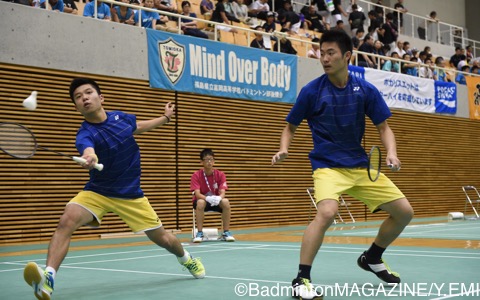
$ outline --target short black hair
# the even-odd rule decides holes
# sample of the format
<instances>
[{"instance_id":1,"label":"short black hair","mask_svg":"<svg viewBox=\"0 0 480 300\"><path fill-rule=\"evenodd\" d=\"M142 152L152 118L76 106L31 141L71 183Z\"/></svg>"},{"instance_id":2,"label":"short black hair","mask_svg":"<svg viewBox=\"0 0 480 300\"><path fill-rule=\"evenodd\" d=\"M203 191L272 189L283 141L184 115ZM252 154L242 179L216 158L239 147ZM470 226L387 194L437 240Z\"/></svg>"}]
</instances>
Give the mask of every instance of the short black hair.
<instances>
[{"instance_id":1,"label":"short black hair","mask_svg":"<svg viewBox=\"0 0 480 300\"><path fill-rule=\"evenodd\" d=\"M324 42L329 42L336 43L340 49L343 56L347 51L352 52L353 50L353 45L352 41L350 37L346 32L338 30L328 30L323 33L320 39L320 47Z\"/></svg>"},{"instance_id":2,"label":"short black hair","mask_svg":"<svg viewBox=\"0 0 480 300\"><path fill-rule=\"evenodd\" d=\"M182 8L188 5L188 6L192 6L191 5L189 1L182 1L181 6Z\"/></svg>"},{"instance_id":3,"label":"short black hair","mask_svg":"<svg viewBox=\"0 0 480 300\"><path fill-rule=\"evenodd\" d=\"M203 149L200 153L200 159L203 160L206 156L210 156L215 157L213 150L209 148L207 148Z\"/></svg>"},{"instance_id":4,"label":"short black hair","mask_svg":"<svg viewBox=\"0 0 480 300\"><path fill-rule=\"evenodd\" d=\"M79 87L83 85L88 84L92 86L97 92L100 96L101 92L99 85L93 80L88 78L74 78L71 82L69 90L69 94L71 99L73 103L75 103L74 94L75 90Z\"/></svg>"}]
</instances>

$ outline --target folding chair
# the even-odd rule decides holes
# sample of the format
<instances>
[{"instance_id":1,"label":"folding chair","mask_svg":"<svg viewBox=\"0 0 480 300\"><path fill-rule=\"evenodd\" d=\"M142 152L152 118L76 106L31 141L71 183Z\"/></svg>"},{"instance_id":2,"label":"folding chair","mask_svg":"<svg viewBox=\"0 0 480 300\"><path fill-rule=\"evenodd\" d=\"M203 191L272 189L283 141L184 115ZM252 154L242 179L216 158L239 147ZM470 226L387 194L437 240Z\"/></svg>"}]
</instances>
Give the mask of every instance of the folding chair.
<instances>
[{"instance_id":1,"label":"folding chair","mask_svg":"<svg viewBox=\"0 0 480 300\"><path fill-rule=\"evenodd\" d=\"M218 232L218 228L209 228L203 227L202 232L203 230L204 236L204 241L208 241L217 240L220 238ZM195 208L193 208L192 211L193 222L192 231L192 240L196 236L198 229L197 231L196 224L196 215ZM217 213L221 215L222 211L205 211L204 213L205 215L204 222L207 215L208 214ZM221 224L221 225L223 229L223 220Z\"/></svg>"},{"instance_id":2,"label":"folding chair","mask_svg":"<svg viewBox=\"0 0 480 300\"><path fill-rule=\"evenodd\" d=\"M347 224L342 217L340 210L341 207L344 206L351 220L351 223L355 223L354 217L353 216L350 211L348 206L349 204L345 202L344 198L340 195L339 202L339 208L337 212L337 216L340 222ZM316 200L315 202L314 193L314 188L307 188L307 192L315 209L317 209ZM337 220L335 219L333 224L337 224ZM309 220L310 218L310 213L309 215Z\"/></svg>"},{"instance_id":3,"label":"folding chair","mask_svg":"<svg viewBox=\"0 0 480 300\"><path fill-rule=\"evenodd\" d=\"M480 195L476 187L472 186L463 186L462 189L466 196L466 198L464 210L464 216L466 216L467 204L468 203L469 203L473 210L477 219L480 219L478 212L479 207L480 203ZM469 191L471 196L472 195L473 200L472 200L469 195ZM475 205L476 203L476 207L475 209Z\"/></svg>"}]
</instances>

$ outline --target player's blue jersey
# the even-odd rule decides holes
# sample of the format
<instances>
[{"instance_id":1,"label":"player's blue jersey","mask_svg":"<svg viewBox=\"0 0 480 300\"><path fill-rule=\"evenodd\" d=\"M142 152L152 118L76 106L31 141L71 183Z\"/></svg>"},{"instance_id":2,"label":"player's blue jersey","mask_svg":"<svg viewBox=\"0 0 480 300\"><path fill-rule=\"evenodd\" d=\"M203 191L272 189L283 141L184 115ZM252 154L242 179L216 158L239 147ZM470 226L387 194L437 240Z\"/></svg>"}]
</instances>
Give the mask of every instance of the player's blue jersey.
<instances>
[{"instance_id":1,"label":"player's blue jersey","mask_svg":"<svg viewBox=\"0 0 480 300\"><path fill-rule=\"evenodd\" d=\"M380 124L392 115L379 91L371 84L360 78L351 75L345 88L335 87L325 74L309 83L302 89L295 103L286 119L287 122L297 126L306 118L312 134L314 148L309 155L313 170L320 168L344 168L367 167L368 157L361 143L365 130L365 114L369 117L375 125Z\"/></svg>"},{"instance_id":2,"label":"player's blue jersey","mask_svg":"<svg viewBox=\"0 0 480 300\"><path fill-rule=\"evenodd\" d=\"M104 122L97 124L91 123L84 121L77 133L76 146L81 156L85 148L89 147L93 147L100 163L104 165L103 171L99 171L95 169L90 171L90 179L85 186L83 190L93 191L102 195L110 197L128 199L143 197L143 192L140 186L141 169L139 148L132 134L136 129L136 116L124 113L120 111L107 112L107 118Z\"/></svg>"}]
</instances>

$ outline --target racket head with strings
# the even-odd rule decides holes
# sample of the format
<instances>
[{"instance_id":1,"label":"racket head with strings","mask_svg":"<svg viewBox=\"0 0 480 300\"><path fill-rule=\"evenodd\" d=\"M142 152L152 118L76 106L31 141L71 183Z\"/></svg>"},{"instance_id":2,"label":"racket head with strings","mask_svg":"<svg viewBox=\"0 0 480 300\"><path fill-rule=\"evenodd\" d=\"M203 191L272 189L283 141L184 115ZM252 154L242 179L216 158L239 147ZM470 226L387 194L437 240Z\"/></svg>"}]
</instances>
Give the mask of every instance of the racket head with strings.
<instances>
[{"instance_id":1,"label":"racket head with strings","mask_svg":"<svg viewBox=\"0 0 480 300\"><path fill-rule=\"evenodd\" d=\"M380 148L377 146L373 146L370 151L368 157L368 165L367 170L369 179L373 182L375 182L379 177L381 169L381 160L382 160Z\"/></svg>"},{"instance_id":2,"label":"racket head with strings","mask_svg":"<svg viewBox=\"0 0 480 300\"><path fill-rule=\"evenodd\" d=\"M30 158L35 155L38 145L36 139L34 135L29 129L24 126L20 124L14 123L0 123L0 149L7 154L13 157L22 159L26 159Z\"/></svg>"}]
</instances>

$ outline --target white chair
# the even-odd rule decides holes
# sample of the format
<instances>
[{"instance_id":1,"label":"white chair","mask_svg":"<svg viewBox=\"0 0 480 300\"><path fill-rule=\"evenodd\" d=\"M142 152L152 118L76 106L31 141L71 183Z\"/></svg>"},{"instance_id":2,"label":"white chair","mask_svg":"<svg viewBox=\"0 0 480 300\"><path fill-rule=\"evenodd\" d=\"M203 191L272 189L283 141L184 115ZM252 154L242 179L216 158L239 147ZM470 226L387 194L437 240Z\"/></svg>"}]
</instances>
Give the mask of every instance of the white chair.
<instances>
[{"instance_id":1,"label":"white chair","mask_svg":"<svg viewBox=\"0 0 480 300\"><path fill-rule=\"evenodd\" d=\"M204 241L207 241L218 240L221 238L218 233L218 228L210 228L203 227L202 232L203 230L204 236ZM196 227L196 212L194 207L192 210L193 225L192 228L192 239L194 239L196 235L198 230ZM216 211L205 211L204 213L205 217L208 215L214 213L216 214L220 214L220 218L222 212ZM221 224L221 228L223 228L223 221Z\"/></svg>"},{"instance_id":2,"label":"white chair","mask_svg":"<svg viewBox=\"0 0 480 300\"><path fill-rule=\"evenodd\" d=\"M341 223L343 223L348 224L344 220L341 214L341 207L344 206L351 220L351 223L355 223L355 220L348 206L350 204L345 202L344 198L340 195L339 202L339 208L337 212L337 217L334 221L334 224L337 224L337 218L338 218ZM314 188L307 188L307 192L315 209L317 209L316 200L315 202L314 193ZM310 213L309 215L309 221L310 219Z\"/></svg>"},{"instance_id":3,"label":"white chair","mask_svg":"<svg viewBox=\"0 0 480 300\"><path fill-rule=\"evenodd\" d=\"M464 211L464 216L466 216L467 207L467 203L469 203L477 219L480 219L480 217L478 213L479 209L480 201L480 195L476 187L472 186L463 186L462 189L466 196ZM471 196L473 197L471 199L470 195ZM475 209L475 205L476 203L476 207Z\"/></svg>"}]
</instances>

